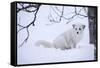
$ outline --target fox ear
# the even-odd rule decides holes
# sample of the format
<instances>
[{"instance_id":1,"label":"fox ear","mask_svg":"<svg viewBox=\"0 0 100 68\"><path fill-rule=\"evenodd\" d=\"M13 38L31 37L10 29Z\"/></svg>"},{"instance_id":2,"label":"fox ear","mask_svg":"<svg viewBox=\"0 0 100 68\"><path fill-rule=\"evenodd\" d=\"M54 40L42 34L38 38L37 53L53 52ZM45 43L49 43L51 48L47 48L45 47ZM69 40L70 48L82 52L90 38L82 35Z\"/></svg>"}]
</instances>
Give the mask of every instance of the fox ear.
<instances>
[{"instance_id":1,"label":"fox ear","mask_svg":"<svg viewBox=\"0 0 100 68\"><path fill-rule=\"evenodd\" d=\"M83 30L85 27L85 25L83 25Z\"/></svg>"},{"instance_id":2,"label":"fox ear","mask_svg":"<svg viewBox=\"0 0 100 68\"><path fill-rule=\"evenodd\" d=\"M71 25L73 26L74 29L76 25L75 24Z\"/></svg>"}]
</instances>

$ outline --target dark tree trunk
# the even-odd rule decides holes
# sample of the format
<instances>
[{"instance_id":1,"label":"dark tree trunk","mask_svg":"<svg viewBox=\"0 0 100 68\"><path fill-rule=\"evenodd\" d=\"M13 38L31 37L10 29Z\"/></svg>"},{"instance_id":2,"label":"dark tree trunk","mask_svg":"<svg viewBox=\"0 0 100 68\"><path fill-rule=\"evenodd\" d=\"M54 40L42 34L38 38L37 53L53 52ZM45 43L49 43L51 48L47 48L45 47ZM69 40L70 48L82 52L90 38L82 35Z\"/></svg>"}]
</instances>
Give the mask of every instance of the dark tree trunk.
<instances>
[{"instance_id":1,"label":"dark tree trunk","mask_svg":"<svg viewBox=\"0 0 100 68\"><path fill-rule=\"evenodd\" d=\"M95 48L97 48L97 8L95 7L89 7L88 10L88 15L89 23L89 27L90 39L90 43L93 44L94 44ZM95 59L97 57L96 53L96 49L95 51Z\"/></svg>"},{"instance_id":2,"label":"dark tree trunk","mask_svg":"<svg viewBox=\"0 0 100 68\"><path fill-rule=\"evenodd\" d=\"M97 29L97 19L96 21L97 17L97 8L91 8L93 7L89 8L88 9L88 13L89 25L90 37L90 43L97 45L96 44L97 39L96 41L97 30L96 27Z\"/></svg>"}]
</instances>

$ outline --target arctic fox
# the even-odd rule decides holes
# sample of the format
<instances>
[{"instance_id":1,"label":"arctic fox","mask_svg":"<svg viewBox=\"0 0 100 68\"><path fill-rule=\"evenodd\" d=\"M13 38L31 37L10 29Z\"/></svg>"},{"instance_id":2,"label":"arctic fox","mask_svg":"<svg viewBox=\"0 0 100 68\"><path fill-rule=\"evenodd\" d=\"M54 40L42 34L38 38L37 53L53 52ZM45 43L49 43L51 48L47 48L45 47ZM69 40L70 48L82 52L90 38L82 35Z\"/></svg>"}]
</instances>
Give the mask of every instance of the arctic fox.
<instances>
[{"instance_id":1,"label":"arctic fox","mask_svg":"<svg viewBox=\"0 0 100 68\"><path fill-rule=\"evenodd\" d=\"M70 30L66 31L54 39L52 43L49 42L44 40L40 40L35 43L36 46L40 46L41 45L48 48L56 48L56 49L60 48L62 50L74 48L76 48L76 44L82 39L82 36L84 31L85 25L81 24L73 24L72 27L74 28L68 29Z\"/></svg>"}]
</instances>

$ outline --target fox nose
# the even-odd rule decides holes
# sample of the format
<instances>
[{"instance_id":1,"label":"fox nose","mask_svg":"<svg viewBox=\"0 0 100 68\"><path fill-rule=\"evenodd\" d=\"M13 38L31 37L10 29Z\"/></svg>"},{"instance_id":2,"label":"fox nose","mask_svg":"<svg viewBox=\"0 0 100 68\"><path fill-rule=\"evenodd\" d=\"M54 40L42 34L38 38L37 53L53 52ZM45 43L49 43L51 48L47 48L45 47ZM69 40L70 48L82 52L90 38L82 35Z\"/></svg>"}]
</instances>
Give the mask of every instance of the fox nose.
<instances>
[{"instance_id":1,"label":"fox nose","mask_svg":"<svg viewBox=\"0 0 100 68\"><path fill-rule=\"evenodd\" d=\"M79 32L76 33L79 34Z\"/></svg>"}]
</instances>

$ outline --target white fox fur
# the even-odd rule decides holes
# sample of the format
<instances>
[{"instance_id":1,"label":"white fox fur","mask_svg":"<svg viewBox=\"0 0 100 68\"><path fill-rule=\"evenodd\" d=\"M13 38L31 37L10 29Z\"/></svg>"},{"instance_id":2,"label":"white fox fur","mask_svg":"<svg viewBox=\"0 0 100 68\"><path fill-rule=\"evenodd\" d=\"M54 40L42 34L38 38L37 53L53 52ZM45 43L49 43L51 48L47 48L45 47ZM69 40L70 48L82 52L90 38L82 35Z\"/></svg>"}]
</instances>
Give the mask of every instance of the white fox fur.
<instances>
[{"instance_id":1,"label":"white fox fur","mask_svg":"<svg viewBox=\"0 0 100 68\"><path fill-rule=\"evenodd\" d=\"M66 31L54 39L52 43L44 40L40 40L36 42L36 46L40 46L41 45L48 48L59 48L63 50L67 49L76 48L76 44L82 39L83 32L85 27L85 25L81 24L73 24L72 26L74 27L72 28L67 31Z\"/></svg>"}]
</instances>

